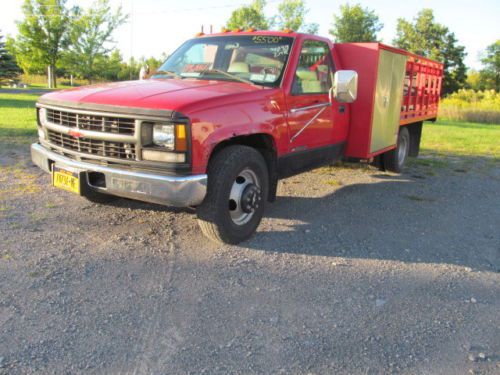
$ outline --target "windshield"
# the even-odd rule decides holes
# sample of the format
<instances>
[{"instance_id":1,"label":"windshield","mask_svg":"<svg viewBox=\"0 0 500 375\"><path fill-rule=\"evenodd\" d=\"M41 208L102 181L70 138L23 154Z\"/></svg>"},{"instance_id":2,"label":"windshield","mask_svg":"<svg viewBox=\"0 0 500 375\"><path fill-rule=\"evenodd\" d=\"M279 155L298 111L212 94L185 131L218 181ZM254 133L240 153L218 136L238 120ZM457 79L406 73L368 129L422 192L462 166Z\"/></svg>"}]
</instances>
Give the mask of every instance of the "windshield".
<instances>
[{"instance_id":1,"label":"windshield","mask_svg":"<svg viewBox=\"0 0 500 375\"><path fill-rule=\"evenodd\" d=\"M209 37L189 40L171 55L151 78L170 78L168 77L243 81L255 84L274 87L279 86L288 58L293 40L291 37L253 35L241 35L237 36L229 36Z\"/></svg>"}]
</instances>

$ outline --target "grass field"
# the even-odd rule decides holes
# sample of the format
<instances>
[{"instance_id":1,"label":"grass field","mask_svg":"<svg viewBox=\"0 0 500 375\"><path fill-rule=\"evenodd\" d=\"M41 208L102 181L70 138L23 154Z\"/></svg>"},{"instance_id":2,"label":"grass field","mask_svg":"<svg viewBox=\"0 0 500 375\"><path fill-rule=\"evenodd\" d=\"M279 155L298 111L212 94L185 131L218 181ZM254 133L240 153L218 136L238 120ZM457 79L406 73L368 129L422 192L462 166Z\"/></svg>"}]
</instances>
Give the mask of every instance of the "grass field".
<instances>
[{"instance_id":1,"label":"grass field","mask_svg":"<svg viewBox=\"0 0 500 375\"><path fill-rule=\"evenodd\" d=\"M494 160L500 159L500 124L483 124L449 121L439 121L435 124L426 123L423 133L421 146L423 156L433 156L437 158L450 157L483 157ZM34 106L38 96L26 94L0 94L0 149L10 148L29 143L36 139L36 131Z\"/></svg>"},{"instance_id":2,"label":"grass field","mask_svg":"<svg viewBox=\"0 0 500 375\"><path fill-rule=\"evenodd\" d=\"M21 94L4 94L0 93L0 146L2 149L15 147L21 144L28 144L36 138L37 131L36 126L35 103L39 95Z\"/></svg>"},{"instance_id":3,"label":"grass field","mask_svg":"<svg viewBox=\"0 0 500 375\"><path fill-rule=\"evenodd\" d=\"M423 153L429 153L444 156L448 155L465 156L475 156L496 158L500 158L500 124L482 124L466 122L448 121L443 120L435 123L425 123L422 138L421 148Z\"/></svg>"}]
</instances>

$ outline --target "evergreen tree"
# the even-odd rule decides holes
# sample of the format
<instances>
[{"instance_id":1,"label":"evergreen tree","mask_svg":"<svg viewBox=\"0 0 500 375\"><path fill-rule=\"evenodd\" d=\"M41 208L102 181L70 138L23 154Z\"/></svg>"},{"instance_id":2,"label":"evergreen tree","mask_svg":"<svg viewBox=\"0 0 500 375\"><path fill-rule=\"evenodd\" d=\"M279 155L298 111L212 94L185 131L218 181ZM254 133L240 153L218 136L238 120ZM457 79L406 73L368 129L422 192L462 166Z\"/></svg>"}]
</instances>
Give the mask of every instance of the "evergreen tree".
<instances>
[{"instance_id":1,"label":"evergreen tree","mask_svg":"<svg viewBox=\"0 0 500 375\"><path fill-rule=\"evenodd\" d=\"M4 36L0 34L0 81L7 79L12 79L18 76L20 72L20 69L17 64L14 57L10 53L7 49L3 40Z\"/></svg>"}]
</instances>

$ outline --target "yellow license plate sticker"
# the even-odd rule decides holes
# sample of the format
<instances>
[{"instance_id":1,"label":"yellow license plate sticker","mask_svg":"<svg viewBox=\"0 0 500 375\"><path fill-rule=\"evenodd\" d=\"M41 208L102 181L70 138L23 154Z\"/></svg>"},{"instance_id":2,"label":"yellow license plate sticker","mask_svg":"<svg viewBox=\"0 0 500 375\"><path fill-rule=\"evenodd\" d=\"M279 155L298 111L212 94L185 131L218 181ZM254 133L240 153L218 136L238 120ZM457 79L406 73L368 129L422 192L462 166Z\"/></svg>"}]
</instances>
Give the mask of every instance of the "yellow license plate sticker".
<instances>
[{"instance_id":1,"label":"yellow license plate sticker","mask_svg":"<svg viewBox=\"0 0 500 375\"><path fill-rule=\"evenodd\" d=\"M80 194L80 183L78 173L71 172L60 168L54 167L53 172L53 186L68 191L78 194Z\"/></svg>"}]
</instances>

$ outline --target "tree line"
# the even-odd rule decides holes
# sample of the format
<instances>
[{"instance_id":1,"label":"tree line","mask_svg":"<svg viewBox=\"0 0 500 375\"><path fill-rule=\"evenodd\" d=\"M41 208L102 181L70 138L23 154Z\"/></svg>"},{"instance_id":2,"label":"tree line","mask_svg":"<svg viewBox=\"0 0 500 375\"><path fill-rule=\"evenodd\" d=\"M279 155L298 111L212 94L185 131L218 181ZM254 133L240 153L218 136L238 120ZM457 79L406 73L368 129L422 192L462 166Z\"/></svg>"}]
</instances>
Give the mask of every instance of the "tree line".
<instances>
[{"instance_id":1,"label":"tree line","mask_svg":"<svg viewBox=\"0 0 500 375\"><path fill-rule=\"evenodd\" d=\"M420 55L442 62L445 70L445 77L443 83L443 96L463 88L483 89L493 89L499 92L500 58L500 41L495 42L487 48L481 60L484 68L478 72L473 72L473 77L468 77L464 59L466 55L465 48L459 44L455 34L447 27L437 22L431 9L422 9L412 21L401 18L397 20L396 35L391 44L395 46ZM303 32L316 34L319 28L317 24L306 24L306 18L308 11L305 0L285 0L278 5L278 16L267 17L265 12L266 0L255 0L250 4L239 8L233 11L226 25L227 29L246 28L266 29L270 28L281 29L290 29ZM333 15L332 27L329 32L335 42L339 43L358 42L380 42L378 34L384 26L375 12L358 4L353 5L345 4L340 6L339 11Z\"/></svg>"},{"instance_id":2,"label":"tree line","mask_svg":"<svg viewBox=\"0 0 500 375\"><path fill-rule=\"evenodd\" d=\"M0 79L14 76L22 70L25 74L47 74L49 87L56 87L55 77L73 75L91 82L96 79L112 81L136 78L141 66L147 64L153 72L166 57L124 61L119 51L113 47L113 32L128 19L120 7L114 10L109 6L109 0L97 0L90 8L68 7L65 0L24 0L22 7L24 19L18 23L18 34L16 38L9 37L5 44L0 34ZM413 20L398 19L395 36L392 45L444 63L445 77L443 84L443 95L465 88L499 90L500 60L500 41L491 44L482 55L483 70L468 72L464 62L465 48L459 44L455 34L447 27L437 22L431 9L422 9ZM308 11L305 0L284 0L278 4L278 13L268 18L265 10L266 0L255 0L250 4L234 9L226 24L226 29L289 29L301 32L318 34L319 24L306 22ZM339 11L333 15L332 27L329 31L335 42L378 42L383 25L375 12L358 4L352 5L340 5Z\"/></svg>"},{"instance_id":3,"label":"tree line","mask_svg":"<svg viewBox=\"0 0 500 375\"><path fill-rule=\"evenodd\" d=\"M112 69L116 69L118 56L112 50L113 41L112 37L115 30L127 20L128 16L123 14L121 7L113 11L109 4L109 0L96 0L91 7L85 9L78 6L67 7L67 0L25 0L21 7L24 17L22 21L17 22L18 34L16 38L8 37L6 44L7 48L15 58L17 64L25 74L46 74L48 78L48 84L49 88L56 87L56 77L68 73L80 78L86 79L90 82L97 77L102 78L103 72L108 75Z\"/></svg>"}]
</instances>

